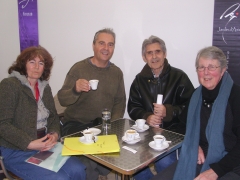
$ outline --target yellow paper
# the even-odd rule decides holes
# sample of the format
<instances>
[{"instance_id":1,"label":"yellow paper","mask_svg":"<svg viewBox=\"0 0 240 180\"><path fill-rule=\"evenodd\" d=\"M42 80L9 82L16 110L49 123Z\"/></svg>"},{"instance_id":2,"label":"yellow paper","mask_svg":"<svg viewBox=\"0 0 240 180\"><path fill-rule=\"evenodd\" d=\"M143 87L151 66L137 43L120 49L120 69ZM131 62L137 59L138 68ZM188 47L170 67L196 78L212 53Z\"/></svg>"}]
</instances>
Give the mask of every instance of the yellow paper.
<instances>
[{"instance_id":1,"label":"yellow paper","mask_svg":"<svg viewBox=\"0 0 240 180\"><path fill-rule=\"evenodd\" d=\"M62 151L62 155L73 155L92 154L99 154L116 152L120 152L120 148L117 137L116 135L103 135L101 136L97 136L98 139L97 139L96 143L88 144L84 144L79 141L79 137L73 137L65 138L64 141L64 145Z\"/></svg>"}]
</instances>

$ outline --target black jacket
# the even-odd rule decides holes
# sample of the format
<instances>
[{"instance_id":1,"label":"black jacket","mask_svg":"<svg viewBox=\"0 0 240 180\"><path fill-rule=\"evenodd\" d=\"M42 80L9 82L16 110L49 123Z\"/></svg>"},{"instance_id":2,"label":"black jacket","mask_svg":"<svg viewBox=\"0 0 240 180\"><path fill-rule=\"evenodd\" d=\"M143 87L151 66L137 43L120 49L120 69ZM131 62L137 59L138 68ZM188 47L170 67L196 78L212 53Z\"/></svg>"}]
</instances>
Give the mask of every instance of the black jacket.
<instances>
[{"instance_id":1,"label":"black jacket","mask_svg":"<svg viewBox=\"0 0 240 180\"><path fill-rule=\"evenodd\" d=\"M191 82L188 77L182 70L172 67L168 63L167 59L165 59L163 71L158 78L154 78L153 73L147 63L142 70L135 78L132 84L130 89L130 93L128 103L128 112L130 117L134 120L142 118L146 120L148 116L153 114L153 105L157 100L157 94L163 94L163 104L165 105L167 114L163 121L163 128L168 129L175 131L178 124L180 123L177 117L181 112L185 104L191 96L194 90L194 88Z\"/></svg>"}]
</instances>

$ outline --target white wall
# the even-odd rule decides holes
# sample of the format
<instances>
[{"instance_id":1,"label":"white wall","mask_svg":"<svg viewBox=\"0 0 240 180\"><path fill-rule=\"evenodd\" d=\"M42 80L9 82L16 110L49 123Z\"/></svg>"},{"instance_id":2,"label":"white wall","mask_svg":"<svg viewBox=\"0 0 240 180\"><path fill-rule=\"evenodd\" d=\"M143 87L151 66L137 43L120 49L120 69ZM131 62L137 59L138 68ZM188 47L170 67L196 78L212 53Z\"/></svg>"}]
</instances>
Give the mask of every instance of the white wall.
<instances>
[{"instance_id":1,"label":"white wall","mask_svg":"<svg viewBox=\"0 0 240 180\"><path fill-rule=\"evenodd\" d=\"M111 61L121 68L124 74L126 93L128 98L130 86L136 74L141 70L144 65L141 55L141 45L144 39L152 35L158 36L165 41L167 48L167 57L170 64L185 71L189 76L195 87L199 86L194 66L195 58L198 51L202 48L212 44L214 0L120 0L122 1L106 0L101 1L95 0L38 0L39 36L39 42L43 46L51 53L55 60L50 82L54 96L62 85L69 68L76 62L85 58L93 55L92 48L92 42L95 32L105 27L112 27L117 35L115 51ZM18 17L17 0L0 0L0 81L4 78L8 76L7 71L8 68L16 58L20 51L18 29Z\"/></svg>"}]
</instances>

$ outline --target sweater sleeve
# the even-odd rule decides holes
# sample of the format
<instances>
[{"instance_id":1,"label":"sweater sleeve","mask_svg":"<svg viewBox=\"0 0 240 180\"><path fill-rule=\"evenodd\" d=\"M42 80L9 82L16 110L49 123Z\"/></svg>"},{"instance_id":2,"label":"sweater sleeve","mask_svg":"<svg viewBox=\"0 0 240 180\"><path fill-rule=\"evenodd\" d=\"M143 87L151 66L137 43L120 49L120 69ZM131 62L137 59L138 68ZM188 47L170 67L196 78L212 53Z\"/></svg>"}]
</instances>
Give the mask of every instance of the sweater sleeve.
<instances>
[{"instance_id":1,"label":"sweater sleeve","mask_svg":"<svg viewBox=\"0 0 240 180\"><path fill-rule=\"evenodd\" d=\"M68 73L65 80L63 85L61 89L58 92L58 98L61 105L65 107L73 104L77 101L81 94L76 91L76 87L75 87L77 79L79 78L74 75L76 70L77 71L79 70L75 69L77 68L73 66Z\"/></svg>"},{"instance_id":2,"label":"sweater sleeve","mask_svg":"<svg viewBox=\"0 0 240 180\"><path fill-rule=\"evenodd\" d=\"M229 102L231 109L231 110L233 117L232 128L231 128L236 139L231 141L236 141L236 142L232 149L230 149L226 155L218 162L211 164L210 165L211 168L217 173L219 177L221 177L227 173L231 171L233 171L234 168L239 167L240 161L240 113L239 109L240 105L240 93L239 95L240 87L235 85L234 85L232 89L232 90L231 94L229 98ZM225 121L227 122L225 123L231 123L229 122ZM226 142L224 143L228 143L230 142Z\"/></svg>"},{"instance_id":3,"label":"sweater sleeve","mask_svg":"<svg viewBox=\"0 0 240 180\"><path fill-rule=\"evenodd\" d=\"M114 98L114 104L112 110L112 120L118 119L123 117L124 113L125 113L126 101L125 87L124 86L123 73L120 71L118 87L118 90Z\"/></svg>"},{"instance_id":4,"label":"sweater sleeve","mask_svg":"<svg viewBox=\"0 0 240 180\"><path fill-rule=\"evenodd\" d=\"M240 127L238 127L237 130L238 135L238 139L236 144L233 149L218 162L211 164L210 165L210 166L218 176L219 177L221 177L227 173L231 171L238 166L239 166L240 162L240 150L239 152L240 146Z\"/></svg>"}]
</instances>

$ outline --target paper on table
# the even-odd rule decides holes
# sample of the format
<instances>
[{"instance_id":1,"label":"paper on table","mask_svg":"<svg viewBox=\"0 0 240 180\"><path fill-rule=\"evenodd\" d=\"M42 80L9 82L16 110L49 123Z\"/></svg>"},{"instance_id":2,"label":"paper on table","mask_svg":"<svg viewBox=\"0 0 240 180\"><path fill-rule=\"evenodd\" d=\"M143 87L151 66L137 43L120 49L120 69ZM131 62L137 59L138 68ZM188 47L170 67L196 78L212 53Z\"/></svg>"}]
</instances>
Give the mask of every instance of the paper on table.
<instances>
[{"instance_id":1,"label":"paper on table","mask_svg":"<svg viewBox=\"0 0 240 180\"><path fill-rule=\"evenodd\" d=\"M67 136L64 140L64 145L62 151L62 155L72 155L91 154L98 154L116 152L120 152L120 148L117 137L116 135L106 135L102 136L97 136L98 140L97 139L96 143L88 144L84 144L79 141L79 137L71 137L67 138Z\"/></svg>"},{"instance_id":2,"label":"paper on table","mask_svg":"<svg viewBox=\"0 0 240 180\"><path fill-rule=\"evenodd\" d=\"M65 163L68 160L69 156L62 156L61 153L63 145L59 142L51 149L52 150L40 152L36 154L35 154L27 159L26 162L36 165L40 167L48 169L55 172L59 172L58 171Z\"/></svg>"},{"instance_id":3,"label":"paper on table","mask_svg":"<svg viewBox=\"0 0 240 180\"><path fill-rule=\"evenodd\" d=\"M130 151L135 154L137 151L133 149L126 146L121 147L123 148Z\"/></svg>"},{"instance_id":4,"label":"paper on table","mask_svg":"<svg viewBox=\"0 0 240 180\"><path fill-rule=\"evenodd\" d=\"M162 100L163 96L162 94L158 94L157 99L157 104L162 104Z\"/></svg>"}]
</instances>

